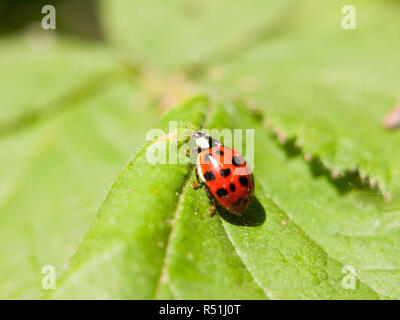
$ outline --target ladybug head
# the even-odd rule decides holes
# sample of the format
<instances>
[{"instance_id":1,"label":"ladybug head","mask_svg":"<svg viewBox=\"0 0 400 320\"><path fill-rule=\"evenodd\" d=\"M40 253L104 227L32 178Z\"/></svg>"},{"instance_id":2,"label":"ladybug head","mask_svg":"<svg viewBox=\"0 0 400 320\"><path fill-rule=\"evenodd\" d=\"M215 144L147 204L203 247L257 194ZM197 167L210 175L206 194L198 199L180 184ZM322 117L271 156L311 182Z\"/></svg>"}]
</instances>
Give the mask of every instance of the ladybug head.
<instances>
[{"instance_id":1,"label":"ladybug head","mask_svg":"<svg viewBox=\"0 0 400 320\"><path fill-rule=\"evenodd\" d=\"M222 144L219 141L212 137L207 133L202 131L195 131L192 136L197 147L202 150L213 148Z\"/></svg>"},{"instance_id":2,"label":"ladybug head","mask_svg":"<svg viewBox=\"0 0 400 320\"><path fill-rule=\"evenodd\" d=\"M193 132L192 136L194 140L196 140L203 137L207 137L209 136L208 133L204 132L199 130L200 131L197 131Z\"/></svg>"}]
</instances>

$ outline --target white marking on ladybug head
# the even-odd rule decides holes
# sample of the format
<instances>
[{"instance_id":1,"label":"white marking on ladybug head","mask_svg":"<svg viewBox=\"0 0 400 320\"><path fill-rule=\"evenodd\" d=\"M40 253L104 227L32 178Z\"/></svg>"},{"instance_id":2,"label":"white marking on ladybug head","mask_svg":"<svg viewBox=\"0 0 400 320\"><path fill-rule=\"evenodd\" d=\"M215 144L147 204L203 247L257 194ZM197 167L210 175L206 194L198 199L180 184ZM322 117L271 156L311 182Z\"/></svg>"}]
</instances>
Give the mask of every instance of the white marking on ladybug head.
<instances>
[{"instance_id":1,"label":"white marking on ladybug head","mask_svg":"<svg viewBox=\"0 0 400 320\"><path fill-rule=\"evenodd\" d=\"M196 145L201 148L204 149L209 148L209 141L208 139L204 137L200 137L195 140Z\"/></svg>"}]
</instances>

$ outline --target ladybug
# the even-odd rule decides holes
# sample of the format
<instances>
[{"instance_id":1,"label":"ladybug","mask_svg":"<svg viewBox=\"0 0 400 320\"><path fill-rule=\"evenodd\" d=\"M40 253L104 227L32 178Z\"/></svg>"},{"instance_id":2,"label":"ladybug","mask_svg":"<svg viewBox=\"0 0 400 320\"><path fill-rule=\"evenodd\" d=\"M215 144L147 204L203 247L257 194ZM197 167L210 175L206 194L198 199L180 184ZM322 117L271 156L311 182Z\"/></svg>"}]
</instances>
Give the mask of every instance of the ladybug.
<instances>
[{"instance_id":1,"label":"ladybug","mask_svg":"<svg viewBox=\"0 0 400 320\"><path fill-rule=\"evenodd\" d=\"M202 131L197 131L193 133L192 137L197 148L198 152L195 171L197 180L197 184L192 184L192 187L196 189L200 186L205 186L205 190L210 200L212 206L208 213L213 214L217 202L228 211L236 215L240 216L245 220L244 212L248 206L252 198L254 191L254 181L251 169L244 159L238 152L233 149L223 145L221 142Z\"/></svg>"}]
</instances>

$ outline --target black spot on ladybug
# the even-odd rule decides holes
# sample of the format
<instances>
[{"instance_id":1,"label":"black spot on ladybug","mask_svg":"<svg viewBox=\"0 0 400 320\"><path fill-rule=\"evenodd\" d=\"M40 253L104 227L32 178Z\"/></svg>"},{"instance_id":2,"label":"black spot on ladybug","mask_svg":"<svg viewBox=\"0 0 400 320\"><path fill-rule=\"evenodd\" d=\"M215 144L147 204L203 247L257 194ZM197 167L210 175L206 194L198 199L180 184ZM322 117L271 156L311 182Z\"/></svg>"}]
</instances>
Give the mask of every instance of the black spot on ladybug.
<instances>
[{"instance_id":1,"label":"black spot on ladybug","mask_svg":"<svg viewBox=\"0 0 400 320\"><path fill-rule=\"evenodd\" d=\"M232 164L236 166L241 166L244 162L241 161L237 156L233 156L232 160Z\"/></svg>"},{"instance_id":2,"label":"black spot on ladybug","mask_svg":"<svg viewBox=\"0 0 400 320\"><path fill-rule=\"evenodd\" d=\"M208 181L215 180L215 176L212 171L208 170L207 170L204 175L205 180Z\"/></svg>"},{"instance_id":3,"label":"black spot on ladybug","mask_svg":"<svg viewBox=\"0 0 400 320\"><path fill-rule=\"evenodd\" d=\"M223 169L220 171L220 175L223 177L226 177L230 175L231 171L228 167L227 169Z\"/></svg>"},{"instance_id":4,"label":"black spot on ladybug","mask_svg":"<svg viewBox=\"0 0 400 320\"><path fill-rule=\"evenodd\" d=\"M239 181L242 186L248 186L248 181L247 177L241 176L240 178L239 176Z\"/></svg>"},{"instance_id":5,"label":"black spot on ladybug","mask_svg":"<svg viewBox=\"0 0 400 320\"><path fill-rule=\"evenodd\" d=\"M223 157L224 153L223 151L218 149L217 151L216 149L216 154L221 156L222 155Z\"/></svg>"},{"instance_id":6,"label":"black spot on ladybug","mask_svg":"<svg viewBox=\"0 0 400 320\"><path fill-rule=\"evenodd\" d=\"M216 192L218 197L226 197L228 195L228 191L224 188L221 188L216 191L218 192Z\"/></svg>"},{"instance_id":7,"label":"black spot on ladybug","mask_svg":"<svg viewBox=\"0 0 400 320\"><path fill-rule=\"evenodd\" d=\"M233 183L231 183L230 186L230 191L233 192L236 190L235 184Z\"/></svg>"}]
</instances>

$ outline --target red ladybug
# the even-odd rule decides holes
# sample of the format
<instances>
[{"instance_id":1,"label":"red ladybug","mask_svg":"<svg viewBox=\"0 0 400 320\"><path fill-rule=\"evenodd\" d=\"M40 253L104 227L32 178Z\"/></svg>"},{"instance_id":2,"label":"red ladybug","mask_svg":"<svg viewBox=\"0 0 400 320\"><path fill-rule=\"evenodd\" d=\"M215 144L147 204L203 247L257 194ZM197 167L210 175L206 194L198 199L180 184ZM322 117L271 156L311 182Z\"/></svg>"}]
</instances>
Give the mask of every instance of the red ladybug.
<instances>
[{"instance_id":1,"label":"red ladybug","mask_svg":"<svg viewBox=\"0 0 400 320\"><path fill-rule=\"evenodd\" d=\"M197 159L196 170L195 170L198 183L192 186L196 188L202 184L205 184L205 190L213 207L209 211L211 215L215 209L215 200L223 207L231 213L241 216L245 219L243 214L249 204L254 192L254 181L251 169L248 165L243 157L235 150L223 145L220 141L201 131L197 131L192 135L199 153ZM202 182L198 181L200 177Z\"/></svg>"}]
</instances>

